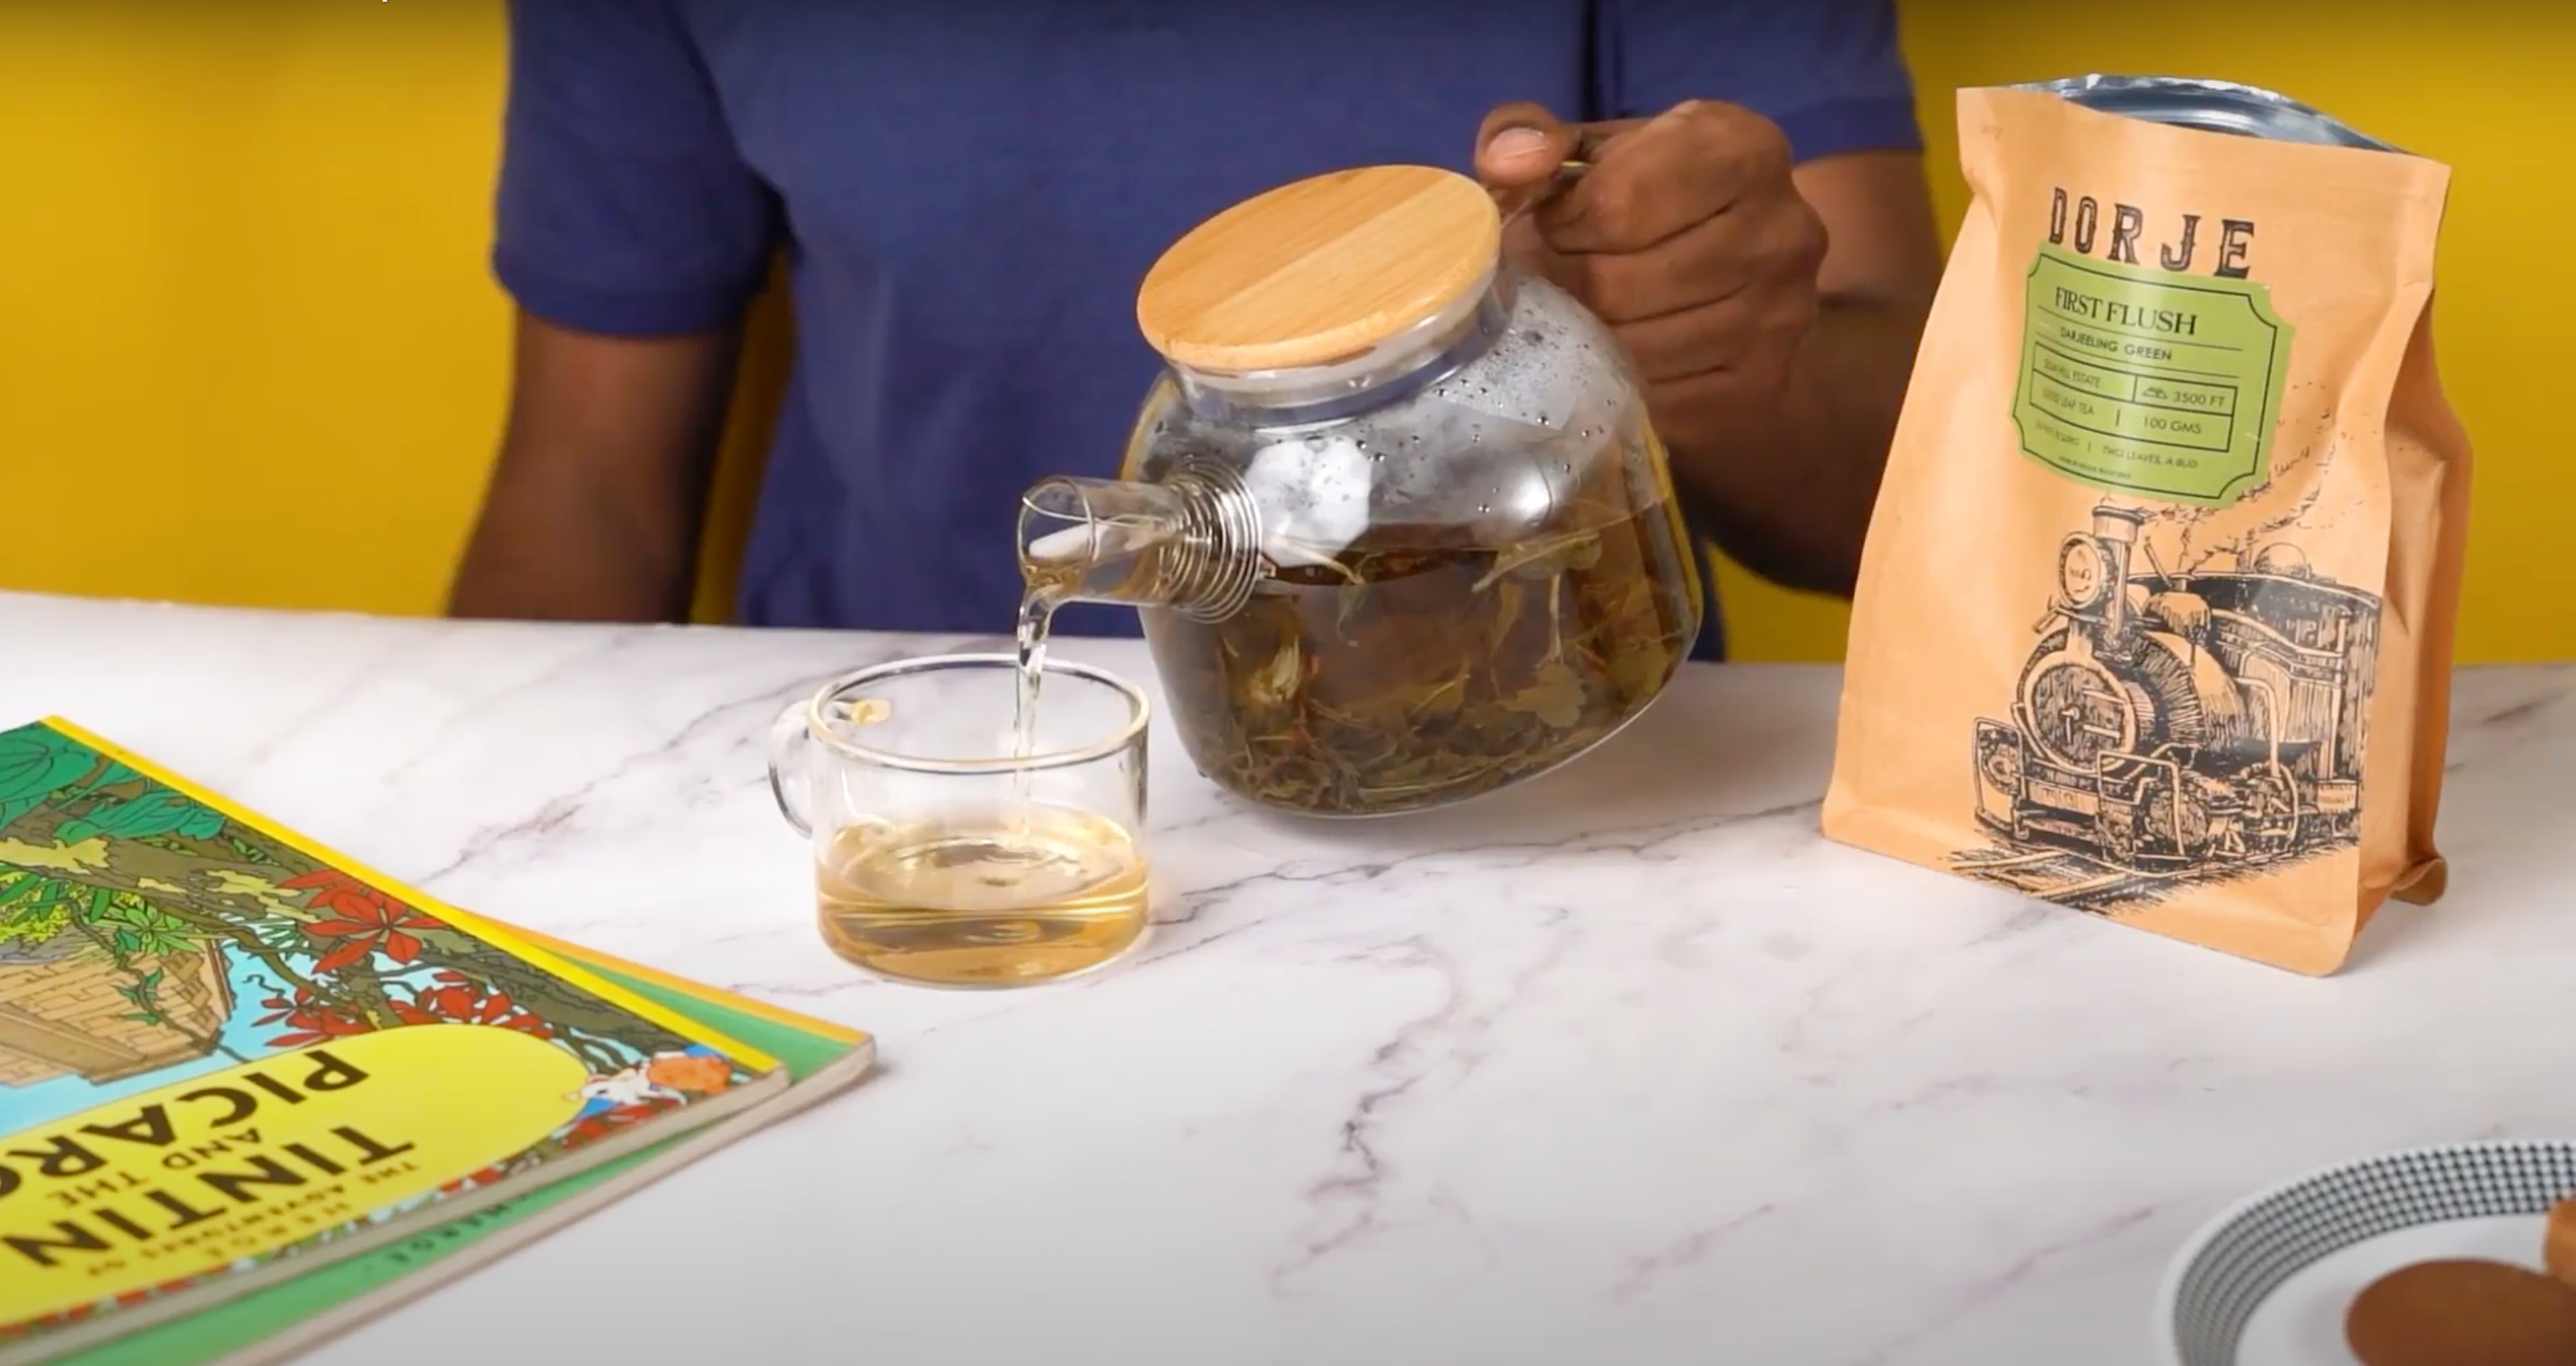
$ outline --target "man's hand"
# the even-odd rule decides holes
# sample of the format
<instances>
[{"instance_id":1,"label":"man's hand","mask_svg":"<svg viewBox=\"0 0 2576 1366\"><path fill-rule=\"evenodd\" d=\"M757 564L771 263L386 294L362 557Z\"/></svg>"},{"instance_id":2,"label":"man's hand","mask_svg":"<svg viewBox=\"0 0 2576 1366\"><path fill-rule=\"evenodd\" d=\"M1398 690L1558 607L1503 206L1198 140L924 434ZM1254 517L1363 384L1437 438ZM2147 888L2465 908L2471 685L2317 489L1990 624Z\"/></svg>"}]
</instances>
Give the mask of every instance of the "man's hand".
<instances>
[{"instance_id":1,"label":"man's hand","mask_svg":"<svg viewBox=\"0 0 2576 1366\"><path fill-rule=\"evenodd\" d=\"M1567 156L1590 160L1591 171L1512 222L1506 234L1506 253L1525 267L1570 290L1614 329L1647 386L1661 434L1669 444L1695 445L1723 434L1693 430L1729 407L1773 399L1786 381L1790 358L1817 316L1817 273L1828 247L1826 227L1794 187L1789 143L1774 124L1734 105L1689 102L1648 120L1562 125L1534 105L1507 106L1486 119L1478 168L1488 185L1509 190L1545 180Z\"/></svg>"},{"instance_id":2,"label":"man's hand","mask_svg":"<svg viewBox=\"0 0 2576 1366\"><path fill-rule=\"evenodd\" d=\"M1535 104L1504 105L1478 131L1476 170L1508 203L1535 192L1535 205L1506 227L1506 255L1573 293L1612 327L1645 383L1651 419L1673 455L1676 476L1730 553L1765 576L1798 587L1847 593L1939 258L1917 157L1858 157L1796 168L1787 138L1770 120L1731 104L1690 101L1650 119L1566 125ZM1582 178L1552 189L1545 184L1569 156L1591 163ZM1846 213L1842 222L1818 210L1812 190Z\"/></svg>"}]
</instances>

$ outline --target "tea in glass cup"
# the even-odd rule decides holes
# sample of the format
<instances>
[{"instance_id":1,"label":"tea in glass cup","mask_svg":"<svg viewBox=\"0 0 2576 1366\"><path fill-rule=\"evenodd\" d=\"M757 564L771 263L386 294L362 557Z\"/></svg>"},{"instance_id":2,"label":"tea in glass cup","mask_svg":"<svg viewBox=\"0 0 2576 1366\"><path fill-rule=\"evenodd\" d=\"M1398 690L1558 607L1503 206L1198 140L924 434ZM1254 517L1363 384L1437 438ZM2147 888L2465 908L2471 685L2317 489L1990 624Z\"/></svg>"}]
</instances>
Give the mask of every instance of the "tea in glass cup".
<instances>
[{"instance_id":1,"label":"tea in glass cup","mask_svg":"<svg viewBox=\"0 0 2576 1366\"><path fill-rule=\"evenodd\" d=\"M1069 662L1046 662L1032 730L1023 740L1018 727L1020 665L1011 655L944 655L896 662L846 675L782 714L771 738L770 776L781 811L812 843L819 929L834 954L874 975L915 985L1003 988L1059 981L1109 965L1142 944L1148 922L1149 871L1144 845L1148 701L1138 688L1104 671Z\"/></svg>"}]
</instances>

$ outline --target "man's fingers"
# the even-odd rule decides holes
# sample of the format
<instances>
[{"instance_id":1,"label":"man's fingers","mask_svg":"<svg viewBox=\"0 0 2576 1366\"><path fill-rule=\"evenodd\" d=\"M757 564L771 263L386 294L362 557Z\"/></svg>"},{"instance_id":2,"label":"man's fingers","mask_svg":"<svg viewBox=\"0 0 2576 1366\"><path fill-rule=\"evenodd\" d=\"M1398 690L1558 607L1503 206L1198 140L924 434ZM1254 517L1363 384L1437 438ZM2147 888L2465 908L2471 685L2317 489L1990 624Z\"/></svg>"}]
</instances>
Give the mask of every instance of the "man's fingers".
<instances>
[{"instance_id":1,"label":"man's fingers","mask_svg":"<svg viewBox=\"0 0 2576 1366\"><path fill-rule=\"evenodd\" d=\"M1646 383L1646 399L1654 417L1656 433L1668 447L1724 448L1743 441L1744 433L1731 428L1717 415L1744 411L1750 406L1756 408L1775 392L1785 376L1785 359L1760 353L1748 353L1740 362L1671 379Z\"/></svg>"},{"instance_id":2,"label":"man's fingers","mask_svg":"<svg viewBox=\"0 0 2576 1366\"><path fill-rule=\"evenodd\" d=\"M1503 256L1522 269L1581 297L1582 259L1560 254L1549 248L1533 222L1525 216L1504 225Z\"/></svg>"},{"instance_id":3,"label":"man's fingers","mask_svg":"<svg viewBox=\"0 0 2576 1366\"><path fill-rule=\"evenodd\" d=\"M1748 215L1726 213L1700 222L1646 250L1632 254L1554 253L1578 283L1573 286L1595 313L1613 325L1649 318L1726 298L1763 278L1811 278L1825 253L1825 233L1813 212Z\"/></svg>"},{"instance_id":4,"label":"man's fingers","mask_svg":"<svg viewBox=\"0 0 2576 1366\"><path fill-rule=\"evenodd\" d=\"M1755 229L1738 217L1723 215L1703 222L1646 251L1632 255L1585 254L1561 256L1579 283L1574 286L1589 308L1606 322L1620 324L1689 309L1728 298L1752 283L1762 265Z\"/></svg>"},{"instance_id":5,"label":"man's fingers","mask_svg":"<svg viewBox=\"0 0 2576 1366\"><path fill-rule=\"evenodd\" d=\"M1476 136L1475 169L1481 182L1492 188L1515 188L1535 184L1550 176L1579 143L1579 127L1560 121L1542 106L1532 102L1514 102L1498 107L1486 116Z\"/></svg>"},{"instance_id":6,"label":"man's fingers","mask_svg":"<svg viewBox=\"0 0 2576 1366\"><path fill-rule=\"evenodd\" d=\"M1753 349L1768 339L1755 324L1755 302L1741 295L1617 327L1615 335L1642 379L1650 384L1666 383L1740 364Z\"/></svg>"},{"instance_id":7,"label":"man's fingers","mask_svg":"<svg viewBox=\"0 0 2576 1366\"><path fill-rule=\"evenodd\" d=\"M1647 249L1701 221L1723 213L1748 191L1766 188L1786 177L1791 149L1777 126L1734 105L1691 101L1603 142L1590 173L1533 211L1552 247L1568 253L1626 253Z\"/></svg>"},{"instance_id":8,"label":"man's fingers","mask_svg":"<svg viewBox=\"0 0 2576 1366\"><path fill-rule=\"evenodd\" d=\"M1724 385L1756 393L1777 387L1785 378L1799 339L1815 314L1813 299L1763 300L1751 295L1741 295L1712 304L1616 328L1619 343L1648 389L1650 403L1659 404L1678 389L1708 394L1712 385Z\"/></svg>"}]
</instances>

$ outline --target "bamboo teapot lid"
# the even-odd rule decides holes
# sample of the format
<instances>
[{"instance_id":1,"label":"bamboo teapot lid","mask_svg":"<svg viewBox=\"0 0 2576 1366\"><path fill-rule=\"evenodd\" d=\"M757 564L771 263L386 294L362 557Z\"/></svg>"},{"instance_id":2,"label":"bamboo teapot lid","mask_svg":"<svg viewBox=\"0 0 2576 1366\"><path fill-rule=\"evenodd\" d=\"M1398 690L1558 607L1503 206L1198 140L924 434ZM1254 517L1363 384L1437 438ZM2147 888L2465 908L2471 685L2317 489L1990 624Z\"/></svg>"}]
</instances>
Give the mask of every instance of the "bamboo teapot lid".
<instances>
[{"instance_id":1,"label":"bamboo teapot lid","mask_svg":"<svg viewBox=\"0 0 2576 1366\"><path fill-rule=\"evenodd\" d=\"M1332 172L1278 187L1225 210L1183 236L1154 264L1138 293L1137 320L1148 342L1170 361L1193 369L1236 372L1315 366L1358 354L1434 317L1480 286L1498 259L1502 222L1495 202L1477 182L1454 172L1427 166L1385 165Z\"/></svg>"}]
</instances>

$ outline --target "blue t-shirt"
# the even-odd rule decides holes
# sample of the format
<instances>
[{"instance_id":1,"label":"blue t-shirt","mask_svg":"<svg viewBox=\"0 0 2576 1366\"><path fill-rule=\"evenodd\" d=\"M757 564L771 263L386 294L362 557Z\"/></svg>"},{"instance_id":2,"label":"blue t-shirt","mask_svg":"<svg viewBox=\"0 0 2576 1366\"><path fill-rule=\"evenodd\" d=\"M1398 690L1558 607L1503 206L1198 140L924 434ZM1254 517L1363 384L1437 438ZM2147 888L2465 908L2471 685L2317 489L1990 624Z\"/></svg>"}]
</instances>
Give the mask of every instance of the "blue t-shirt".
<instances>
[{"instance_id":1,"label":"blue t-shirt","mask_svg":"<svg viewBox=\"0 0 2576 1366\"><path fill-rule=\"evenodd\" d=\"M984 634L1008 631L1020 588L1013 548L1018 495L1045 474L1112 474L1157 360L1136 329L1133 292L1156 257L1183 232L1229 204L1287 181L1354 164L1410 161L1472 172L1473 135L1496 104L1531 99L1567 120L1647 116L1690 97L1737 102L1781 124L1799 157L1921 146L1890 0L886 0L513 0L506 140L497 196L496 276L526 310L567 327L618 336L702 332L737 320L785 249L799 346L743 565L738 615L745 623ZM1060 617L1065 632L1134 634L1134 613L1104 608ZM1714 611L1699 654L1714 657L1722 639Z\"/></svg>"}]
</instances>

